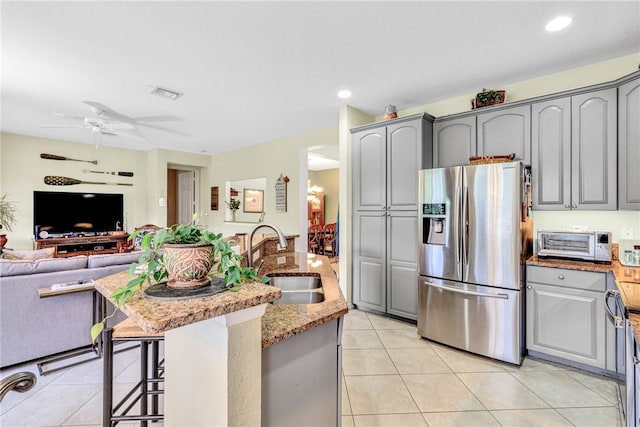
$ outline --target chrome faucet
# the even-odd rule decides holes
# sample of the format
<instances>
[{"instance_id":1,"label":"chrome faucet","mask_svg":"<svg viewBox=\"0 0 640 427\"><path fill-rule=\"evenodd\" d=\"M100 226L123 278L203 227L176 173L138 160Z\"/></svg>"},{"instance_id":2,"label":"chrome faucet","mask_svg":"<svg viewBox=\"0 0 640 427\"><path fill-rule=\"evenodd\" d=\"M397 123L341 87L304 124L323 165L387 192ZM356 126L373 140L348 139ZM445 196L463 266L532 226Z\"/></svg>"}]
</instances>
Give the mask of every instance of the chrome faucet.
<instances>
[{"instance_id":1,"label":"chrome faucet","mask_svg":"<svg viewBox=\"0 0 640 427\"><path fill-rule=\"evenodd\" d=\"M279 241L279 245L283 248L288 247L286 238L282 232L279 228L273 225L265 223L259 223L258 225L254 226L251 230L248 235L247 246L247 263L248 267L253 267L253 254L252 241L255 234L258 229L263 228L269 228L273 230L277 234Z\"/></svg>"}]
</instances>

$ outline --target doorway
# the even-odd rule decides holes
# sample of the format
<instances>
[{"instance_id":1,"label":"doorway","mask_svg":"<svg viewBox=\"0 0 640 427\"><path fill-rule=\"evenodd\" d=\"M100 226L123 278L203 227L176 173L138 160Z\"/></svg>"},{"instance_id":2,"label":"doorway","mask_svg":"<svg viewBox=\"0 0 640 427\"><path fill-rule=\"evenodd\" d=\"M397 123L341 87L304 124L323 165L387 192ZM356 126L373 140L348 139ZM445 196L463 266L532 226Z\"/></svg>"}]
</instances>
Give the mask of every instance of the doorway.
<instances>
[{"instance_id":1,"label":"doorway","mask_svg":"<svg viewBox=\"0 0 640 427\"><path fill-rule=\"evenodd\" d=\"M197 170L191 170L168 168L167 173L167 226L171 226L175 224L186 224L191 222L194 215L198 210L198 200L196 190L198 187L197 183L199 174Z\"/></svg>"},{"instance_id":2,"label":"doorway","mask_svg":"<svg viewBox=\"0 0 640 427\"><path fill-rule=\"evenodd\" d=\"M339 145L324 145L309 147L307 151L307 192L305 204L308 250L335 258L338 256L337 237L339 230L339 222L338 218L339 204ZM331 241L324 241L323 237L329 235L329 230L333 233ZM320 237L316 234L320 232Z\"/></svg>"}]
</instances>

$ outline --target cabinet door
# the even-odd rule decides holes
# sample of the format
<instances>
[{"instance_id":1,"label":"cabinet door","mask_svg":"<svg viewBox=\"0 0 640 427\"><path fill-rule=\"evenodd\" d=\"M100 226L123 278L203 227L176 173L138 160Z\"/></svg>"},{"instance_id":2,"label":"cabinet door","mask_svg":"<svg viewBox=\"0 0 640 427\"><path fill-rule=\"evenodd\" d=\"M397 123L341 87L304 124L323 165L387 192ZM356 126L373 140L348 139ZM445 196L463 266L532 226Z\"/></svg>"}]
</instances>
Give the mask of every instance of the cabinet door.
<instances>
[{"instance_id":1,"label":"cabinet door","mask_svg":"<svg viewBox=\"0 0 640 427\"><path fill-rule=\"evenodd\" d=\"M606 89L572 97L572 208L586 210L616 210L617 204L617 89Z\"/></svg>"},{"instance_id":2,"label":"cabinet door","mask_svg":"<svg viewBox=\"0 0 640 427\"><path fill-rule=\"evenodd\" d=\"M530 131L531 123L531 114L529 105L525 105L477 115L477 123L478 131L477 140L478 156L501 155L515 153L515 160L521 160L526 165L531 165L531 135Z\"/></svg>"},{"instance_id":3,"label":"cabinet door","mask_svg":"<svg viewBox=\"0 0 640 427\"><path fill-rule=\"evenodd\" d=\"M640 205L640 163L640 78L622 85L618 89L618 182L619 188L618 209L640 210Z\"/></svg>"},{"instance_id":4,"label":"cabinet door","mask_svg":"<svg viewBox=\"0 0 640 427\"><path fill-rule=\"evenodd\" d=\"M386 236L385 232L386 222L386 212L370 212L354 213L353 229L354 231L352 244L353 248L353 301L356 306L382 312L386 311Z\"/></svg>"},{"instance_id":5,"label":"cabinet door","mask_svg":"<svg viewBox=\"0 0 640 427\"><path fill-rule=\"evenodd\" d=\"M436 121L434 124L434 137L433 168L439 168L452 166L469 165L469 157L476 155L476 116L469 116L451 120Z\"/></svg>"},{"instance_id":6,"label":"cabinet door","mask_svg":"<svg viewBox=\"0 0 640 427\"><path fill-rule=\"evenodd\" d=\"M531 108L532 122L532 206L534 210L561 210L570 209L571 199L571 102L569 97L533 104Z\"/></svg>"},{"instance_id":7,"label":"cabinet door","mask_svg":"<svg viewBox=\"0 0 640 427\"><path fill-rule=\"evenodd\" d=\"M380 210L385 208L386 204L386 127L360 131L353 134L353 161L352 184L355 210Z\"/></svg>"},{"instance_id":8,"label":"cabinet door","mask_svg":"<svg viewBox=\"0 0 640 427\"><path fill-rule=\"evenodd\" d=\"M422 119L413 121L387 126L387 208L393 210L406 210L417 211L418 179L418 172L421 167L422 155Z\"/></svg>"},{"instance_id":9,"label":"cabinet door","mask_svg":"<svg viewBox=\"0 0 640 427\"><path fill-rule=\"evenodd\" d=\"M387 313L410 319L417 320L417 271L418 219L416 212L390 212L387 218Z\"/></svg>"},{"instance_id":10,"label":"cabinet door","mask_svg":"<svg viewBox=\"0 0 640 427\"><path fill-rule=\"evenodd\" d=\"M604 293L548 285L529 281L527 286L526 309L527 349L596 367L604 369L606 361L604 297Z\"/></svg>"}]
</instances>

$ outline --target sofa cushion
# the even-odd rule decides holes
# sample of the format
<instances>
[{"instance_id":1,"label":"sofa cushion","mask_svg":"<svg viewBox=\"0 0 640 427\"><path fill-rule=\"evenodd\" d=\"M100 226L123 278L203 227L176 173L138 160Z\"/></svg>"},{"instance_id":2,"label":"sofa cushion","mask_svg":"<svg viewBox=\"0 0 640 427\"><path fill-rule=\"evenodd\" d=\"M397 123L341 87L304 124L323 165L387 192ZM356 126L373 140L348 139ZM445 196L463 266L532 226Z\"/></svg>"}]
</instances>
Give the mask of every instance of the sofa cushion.
<instances>
[{"instance_id":1,"label":"sofa cushion","mask_svg":"<svg viewBox=\"0 0 640 427\"><path fill-rule=\"evenodd\" d=\"M3 259L10 260L22 260L35 261L48 258L53 258L55 250L55 248L47 248L45 249L36 250L30 251L26 251L6 250L2 252L3 256Z\"/></svg>"},{"instance_id":2,"label":"sofa cushion","mask_svg":"<svg viewBox=\"0 0 640 427\"><path fill-rule=\"evenodd\" d=\"M82 255L80 256L65 258L48 258L35 261L0 259L0 277L16 276L21 275L44 273L72 270L83 269L87 267L87 256Z\"/></svg>"},{"instance_id":3,"label":"sofa cushion","mask_svg":"<svg viewBox=\"0 0 640 427\"><path fill-rule=\"evenodd\" d=\"M128 252L130 253L108 254L90 255L88 259L88 268L96 268L108 266L113 265L130 264L137 261L142 254L142 252Z\"/></svg>"}]
</instances>

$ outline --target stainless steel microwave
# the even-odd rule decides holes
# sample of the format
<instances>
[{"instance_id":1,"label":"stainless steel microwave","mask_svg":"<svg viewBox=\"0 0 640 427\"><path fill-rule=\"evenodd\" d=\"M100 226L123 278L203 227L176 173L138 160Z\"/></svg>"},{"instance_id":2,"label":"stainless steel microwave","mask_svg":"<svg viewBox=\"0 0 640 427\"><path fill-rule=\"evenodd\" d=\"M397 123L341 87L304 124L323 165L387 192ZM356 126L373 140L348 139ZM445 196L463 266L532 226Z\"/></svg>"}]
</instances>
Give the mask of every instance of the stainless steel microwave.
<instances>
[{"instance_id":1,"label":"stainless steel microwave","mask_svg":"<svg viewBox=\"0 0 640 427\"><path fill-rule=\"evenodd\" d=\"M606 263L611 263L612 259L611 246L611 233L602 231L538 231L538 250L537 255L540 257L549 257L581 260Z\"/></svg>"}]
</instances>

